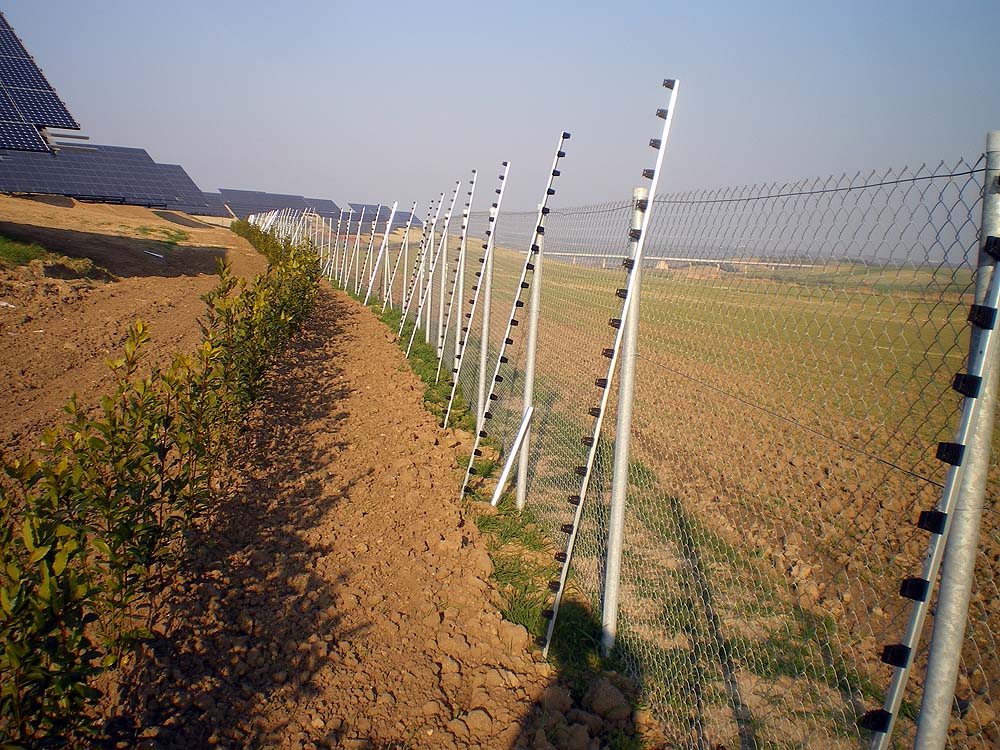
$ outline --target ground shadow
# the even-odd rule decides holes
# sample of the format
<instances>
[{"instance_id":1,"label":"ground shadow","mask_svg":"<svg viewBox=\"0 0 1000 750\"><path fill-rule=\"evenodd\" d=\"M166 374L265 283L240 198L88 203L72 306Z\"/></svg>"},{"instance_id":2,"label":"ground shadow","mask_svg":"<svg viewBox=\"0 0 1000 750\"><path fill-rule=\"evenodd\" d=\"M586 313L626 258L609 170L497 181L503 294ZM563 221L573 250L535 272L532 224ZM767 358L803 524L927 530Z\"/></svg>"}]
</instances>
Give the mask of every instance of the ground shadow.
<instances>
[{"instance_id":1,"label":"ground shadow","mask_svg":"<svg viewBox=\"0 0 1000 750\"><path fill-rule=\"evenodd\" d=\"M112 743L151 748L236 747L269 746L301 729L272 719L268 732L249 728L245 719L270 699L297 705L320 692L313 679L354 633L342 631L336 581L343 581L351 570L318 568L331 549L315 532L324 516L361 476L340 487L323 482L337 444L300 439L309 424L321 419L335 441L337 426L346 416L339 406L347 394L336 387L317 388L308 374L320 363L334 382L340 372L321 344L342 335L340 315L313 316L272 373L268 393L237 440L225 479L228 484L210 521L191 534L179 576L160 607L153 638L141 648L141 662L120 688L117 710L107 729Z\"/></svg>"},{"instance_id":2,"label":"ground shadow","mask_svg":"<svg viewBox=\"0 0 1000 750\"><path fill-rule=\"evenodd\" d=\"M151 212L158 217L165 220L185 227L194 228L215 228L214 225L203 222L195 218L171 211L157 210Z\"/></svg>"},{"instance_id":3,"label":"ground shadow","mask_svg":"<svg viewBox=\"0 0 1000 750\"><path fill-rule=\"evenodd\" d=\"M76 258L87 258L116 277L146 277L150 276L171 277L191 276L216 273L218 260L225 258L226 248L179 245L164 234L164 240L148 239L53 228L10 222L0 222L0 234L22 242L37 243L54 253Z\"/></svg>"},{"instance_id":4,"label":"ground shadow","mask_svg":"<svg viewBox=\"0 0 1000 750\"><path fill-rule=\"evenodd\" d=\"M625 664L639 663L629 652L627 646L620 644L610 658L603 658L600 652L601 626L598 616L590 607L578 600L563 599L549 652L549 660L556 670L556 675L542 697L527 712L514 748L570 748L589 747L596 739L601 748L641 748L643 739L636 721L642 689L642 673L634 673L626 678L620 668Z\"/></svg>"},{"instance_id":5,"label":"ground shadow","mask_svg":"<svg viewBox=\"0 0 1000 750\"><path fill-rule=\"evenodd\" d=\"M26 196L17 196L25 199L55 207L66 208L73 208L76 204L72 198L66 196L54 195L30 195Z\"/></svg>"}]
</instances>

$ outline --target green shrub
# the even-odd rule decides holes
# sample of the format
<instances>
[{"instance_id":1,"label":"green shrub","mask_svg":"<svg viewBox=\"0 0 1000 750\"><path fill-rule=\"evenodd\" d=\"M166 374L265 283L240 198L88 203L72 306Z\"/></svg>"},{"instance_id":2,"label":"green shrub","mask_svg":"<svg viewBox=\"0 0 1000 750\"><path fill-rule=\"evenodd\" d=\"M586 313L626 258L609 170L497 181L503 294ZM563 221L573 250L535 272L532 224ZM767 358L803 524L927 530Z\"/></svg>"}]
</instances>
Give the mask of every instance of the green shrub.
<instances>
[{"instance_id":1,"label":"green shrub","mask_svg":"<svg viewBox=\"0 0 1000 750\"><path fill-rule=\"evenodd\" d=\"M269 269L250 284L233 277L227 265L219 264L219 285L204 298L209 308L202 322L203 343L195 355L176 355L168 368L138 377L142 352L149 344L149 331L141 320L133 325L121 358L111 363L117 387L89 414L71 399L63 426L45 432L42 449L35 456L3 461L4 482L0 483L0 748L85 746L97 736L94 707L100 696L93 683L98 675L119 665L129 645L149 632L139 613L149 605L153 581L171 574L183 544L183 532L210 507L214 475L221 466L235 426L262 390L269 367L311 311L317 291L320 264L312 247L289 245L238 221L234 228L268 257Z\"/></svg>"}]
</instances>

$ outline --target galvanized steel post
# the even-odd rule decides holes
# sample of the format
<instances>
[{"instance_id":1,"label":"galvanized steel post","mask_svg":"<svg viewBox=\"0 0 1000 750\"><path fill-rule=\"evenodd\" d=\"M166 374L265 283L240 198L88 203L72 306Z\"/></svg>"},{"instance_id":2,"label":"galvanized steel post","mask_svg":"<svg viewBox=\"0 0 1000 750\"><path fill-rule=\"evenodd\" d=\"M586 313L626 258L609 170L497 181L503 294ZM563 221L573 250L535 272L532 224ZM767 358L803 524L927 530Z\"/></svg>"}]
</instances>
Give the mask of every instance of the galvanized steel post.
<instances>
[{"instance_id":1,"label":"galvanized steel post","mask_svg":"<svg viewBox=\"0 0 1000 750\"><path fill-rule=\"evenodd\" d=\"M602 607L602 650L606 655L613 649L616 635L626 507L628 497L630 444L635 385L635 372L638 349L639 315L642 263L640 258L632 269L633 286L625 322L620 359L617 417L612 476L608 541ZM648 204L649 190L638 186L633 192L633 214L631 226L633 232L641 232L643 217ZM639 240L637 235L630 243L629 257L635 262Z\"/></svg>"},{"instance_id":2,"label":"galvanized steel post","mask_svg":"<svg viewBox=\"0 0 1000 750\"><path fill-rule=\"evenodd\" d=\"M985 373L975 422L966 446L961 484L948 535L940 579L940 587L929 653L923 698L917 721L916 750L936 750L945 746L952 708L967 619L983 512L996 405L998 363L995 349L989 361L984 363ZM983 301L989 280L989 273L997 263L982 250L989 236L1000 236L1000 129L987 133L986 165L975 300L977 304ZM984 338L982 331L974 329L969 351L974 352Z\"/></svg>"}]
</instances>

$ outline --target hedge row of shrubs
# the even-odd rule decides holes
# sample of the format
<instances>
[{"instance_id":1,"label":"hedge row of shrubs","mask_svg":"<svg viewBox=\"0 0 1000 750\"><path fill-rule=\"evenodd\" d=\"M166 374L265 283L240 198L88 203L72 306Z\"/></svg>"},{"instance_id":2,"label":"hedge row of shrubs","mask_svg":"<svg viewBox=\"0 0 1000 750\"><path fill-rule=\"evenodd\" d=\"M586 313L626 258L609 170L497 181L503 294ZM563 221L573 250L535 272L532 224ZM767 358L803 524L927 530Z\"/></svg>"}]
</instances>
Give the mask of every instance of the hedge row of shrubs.
<instances>
[{"instance_id":1,"label":"hedge row of shrubs","mask_svg":"<svg viewBox=\"0 0 1000 750\"><path fill-rule=\"evenodd\" d=\"M151 337L144 322L134 323L120 359L110 362L118 385L95 409L85 410L73 399L66 408L66 423L45 433L42 448L33 456L3 461L0 483L0 748L88 745L97 738L95 680L121 663L131 644L148 634L151 592L172 573L184 546L185 531L210 509L217 475L236 426L261 391L268 368L313 308L319 277L319 261L313 249L281 242L242 221L233 230L250 241L270 261L268 271L250 283L233 277L228 266L220 264L218 286L203 298L208 307L201 323L204 340L195 354L176 354L170 366L140 377L141 356Z\"/></svg>"}]
</instances>

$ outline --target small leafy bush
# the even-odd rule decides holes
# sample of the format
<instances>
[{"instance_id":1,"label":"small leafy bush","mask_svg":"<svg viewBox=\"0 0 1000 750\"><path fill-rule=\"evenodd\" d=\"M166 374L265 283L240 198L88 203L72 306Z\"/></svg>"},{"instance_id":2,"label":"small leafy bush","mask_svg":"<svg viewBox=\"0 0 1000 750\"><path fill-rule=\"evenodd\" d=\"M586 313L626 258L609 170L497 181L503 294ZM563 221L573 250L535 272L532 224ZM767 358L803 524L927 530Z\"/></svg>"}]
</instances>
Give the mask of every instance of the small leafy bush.
<instances>
[{"instance_id":1,"label":"small leafy bush","mask_svg":"<svg viewBox=\"0 0 1000 750\"><path fill-rule=\"evenodd\" d=\"M195 355L175 355L169 367L140 377L141 355L151 339L146 323L134 323L121 357L111 363L117 387L90 413L71 399L63 426L47 431L37 455L2 461L3 478L0 482L0 748L88 746L100 735L93 710L100 695L93 685L98 675L121 664L131 643L149 634L143 613L150 614L154 583L170 576L183 549L184 531L209 510L214 484L236 426L263 389L269 367L312 310L318 288L319 260L313 248L279 241L240 221L233 226L268 258L269 269L250 283L233 277L228 266L220 263L218 287L204 297L208 310L201 323L203 340Z\"/></svg>"}]
</instances>

